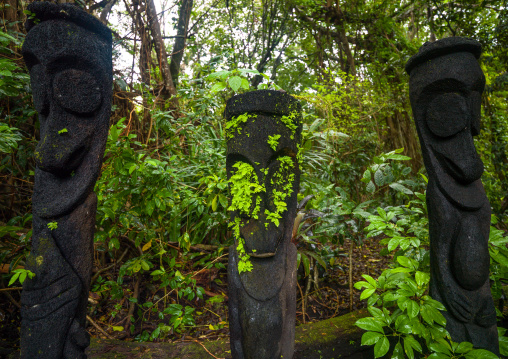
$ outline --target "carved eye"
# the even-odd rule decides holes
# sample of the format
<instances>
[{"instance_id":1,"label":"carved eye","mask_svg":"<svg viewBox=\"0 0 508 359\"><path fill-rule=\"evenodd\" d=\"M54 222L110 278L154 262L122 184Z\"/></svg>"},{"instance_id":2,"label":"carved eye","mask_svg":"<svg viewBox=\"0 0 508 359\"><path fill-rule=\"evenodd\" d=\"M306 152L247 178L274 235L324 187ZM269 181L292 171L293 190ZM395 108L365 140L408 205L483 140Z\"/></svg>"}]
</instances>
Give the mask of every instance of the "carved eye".
<instances>
[{"instance_id":1,"label":"carved eye","mask_svg":"<svg viewBox=\"0 0 508 359\"><path fill-rule=\"evenodd\" d=\"M470 118L466 98L459 94L455 93L445 93L433 99L429 105L426 119L428 127L436 136L443 137L451 137L467 127L470 122Z\"/></svg>"},{"instance_id":2,"label":"carved eye","mask_svg":"<svg viewBox=\"0 0 508 359\"><path fill-rule=\"evenodd\" d=\"M90 74L85 72L73 69L69 69L61 72L56 75L53 82L53 95L58 104L67 110L81 114L91 114L101 105L101 90L99 85L95 78Z\"/></svg>"}]
</instances>

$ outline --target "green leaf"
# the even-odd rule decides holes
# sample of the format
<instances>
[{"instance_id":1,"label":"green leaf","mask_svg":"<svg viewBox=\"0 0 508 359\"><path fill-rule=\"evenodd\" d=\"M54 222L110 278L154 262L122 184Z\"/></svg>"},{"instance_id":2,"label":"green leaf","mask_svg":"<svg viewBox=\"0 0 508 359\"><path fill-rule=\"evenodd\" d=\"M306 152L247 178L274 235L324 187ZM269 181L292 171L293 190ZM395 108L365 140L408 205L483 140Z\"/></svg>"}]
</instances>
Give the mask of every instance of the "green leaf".
<instances>
[{"instance_id":1,"label":"green leaf","mask_svg":"<svg viewBox=\"0 0 508 359\"><path fill-rule=\"evenodd\" d=\"M361 180L362 182L366 183L370 182L372 176L370 170L369 169L365 170L365 171Z\"/></svg>"},{"instance_id":2,"label":"green leaf","mask_svg":"<svg viewBox=\"0 0 508 359\"><path fill-rule=\"evenodd\" d=\"M305 275L306 276L308 276L310 273L310 261L307 255L303 254L301 256L302 263L304 267Z\"/></svg>"},{"instance_id":3,"label":"green leaf","mask_svg":"<svg viewBox=\"0 0 508 359\"><path fill-rule=\"evenodd\" d=\"M219 92L225 88L226 88L226 83L224 82L220 82L213 85L210 91L213 93Z\"/></svg>"},{"instance_id":4,"label":"green leaf","mask_svg":"<svg viewBox=\"0 0 508 359\"><path fill-rule=\"evenodd\" d=\"M233 90L233 91L237 92L240 87L241 87L242 83L242 78L238 76L234 76L230 78L229 79L228 81L230 86Z\"/></svg>"},{"instance_id":5,"label":"green leaf","mask_svg":"<svg viewBox=\"0 0 508 359\"><path fill-rule=\"evenodd\" d=\"M246 90L248 90L250 86L250 84L248 80L244 78L242 78L241 87Z\"/></svg>"},{"instance_id":6,"label":"green leaf","mask_svg":"<svg viewBox=\"0 0 508 359\"><path fill-rule=\"evenodd\" d=\"M380 187L381 186L384 184L384 176L382 171L380 170L382 169L378 169L374 174L374 180L376 185Z\"/></svg>"},{"instance_id":7,"label":"green leaf","mask_svg":"<svg viewBox=\"0 0 508 359\"><path fill-rule=\"evenodd\" d=\"M457 347L455 350L455 353L466 353L472 350L473 350L473 344L469 342L461 342Z\"/></svg>"},{"instance_id":8,"label":"green leaf","mask_svg":"<svg viewBox=\"0 0 508 359\"><path fill-rule=\"evenodd\" d=\"M413 191L412 191L403 185L399 183L392 183L388 186L395 190L399 192L401 192L405 194L412 195L413 193Z\"/></svg>"},{"instance_id":9,"label":"green leaf","mask_svg":"<svg viewBox=\"0 0 508 359\"><path fill-rule=\"evenodd\" d=\"M382 333L384 334L384 332L381 324L375 319L371 317L366 317L368 318L362 318L357 321L356 321L355 325L356 325L361 328L368 331L372 331Z\"/></svg>"},{"instance_id":10,"label":"green leaf","mask_svg":"<svg viewBox=\"0 0 508 359\"><path fill-rule=\"evenodd\" d=\"M8 284L8 286L10 286L14 283L15 283L18 278L20 274L20 272L16 272L11 278Z\"/></svg>"},{"instance_id":11,"label":"green leaf","mask_svg":"<svg viewBox=\"0 0 508 359\"><path fill-rule=\"evenodd\" d=\"M411 344L410 340L407 339L411 337L412 336L406 336L408 337L404 337L403 344L404 342L404 350L409 359L414 359L414 353L413 348Z\"/></svg>"},{"instance_id":12,"label":"green leaf","mask_svg":"<svg viewBox=\"0 0 508 359\"><path fill-rule=\"evenodd\" d=\"M451 357L448 355L446 355L442 353L434 353L427 357L429 358L426 359L448 359Z\"/></svg>"},{"instance_id":13,"label":"green leaf","mask_svg":"<svg viewBox=\"0 0 508 359\"><path fill-rule=\"evenodd\" d=\"M416 283L417 281L418 286L422 287L428 283L429 283L430 279L430 278L429 274L418 271L417 271L415 275Z\"/></svg>"},{"instance_id":14,"label":"green leaf","mask_svg":"<svg viewBox=\"0 0 508 359\"><path fill-rule=\"evenodd\" d=\"M377 288L377 283L375 279L368 275L364 275L366 274L362 275L362 277L368 281L374 288Z\"/></svg>"},{"instance_id":15,"label":"green leaf","mask_svg":"<svg viewBox=\"0 0 508 359\"><path fill-rule=\"evenodd\" d=\"M403 237L402 237L394 236L396 237L392 237L389 242L387 247L389 251L392 251L396 249L400 242Z\"/></svg>"},{"instance_id":16,"label":"green leaf","mask_svg":"<svg viewBox=\"0 0 508 359\"><path fill-rule=\"evenodd\" d=\"M376 188L373 182L371 180L366 187L366 191L369 193L374 193L374 192Z\"/></svg>"},{"instance_id":17,"label":"green leaf","mask_svg":"<svg viewBox=\"0 0 508 359\"><path fill-rule=\"evenodd\" d=\"M371 345L375 344L378 340L379 338L383 336L381 333L374 332L370 332L370 331L363 334L361 340L361 345Z\"/></svg>"},{"instance_id":18,"label":"green leaf","mask_svg":"<svg viewBox=\"0 0 508 359\"><path fill-rule=\"evenodd\" d=\"M414 337L410 335L411 336L407 336L404 341L406 344L406 340L411 346L411 347L421 353L422 353L422 348L420 344Z\"/></svg>"},{"instance_id":19,"label":"green leaf","mask_svg":"<svg viewBox=\"0 0 508 359\"><path fill-rule=\"evenodd\" d=\"M415 318L418 314L420 310L418 303L412 300L408 300L406 307L408 315L411 318Z\"/></svg>"},{"instance_id":20,"label":"green leaf","mask_svg":"<svg viewBox=\"0 0 508 359\"><path fill-rule=\"evenodd\" d=\"M57 229L58 227L58 223L55 221L51 222L50 221L47 225L47 227L51 230Z\"/></svg>"},{"instance_id":21,"label":"green leaf","mask_svg":"<svg viewBox=\"0 0 508 359\"><path fill-rule=\"evenodd\" d=\"M375 291L375 289L373 288L369 289L366 289L362 292L360 296L360 300L363 300L369 298Z\"/></svg>"},{"instance_id":22,"label":"green leaf","mask_svg":"<svg viewBox=\"0 0 508 359\"><path fill-rule=\"evenodd\" d=\"M376 344L374 348L374 352L375 358L383 357L388 351L389 349L389 341L386 336L383 336Z\"/></svg>"},{"instance_id":23,"label":"green leaf","mask_svg":"<svg viewBox=\"0 0 508 359\"><path fill-rule=\"evenodd\" d=\"M398 256L397 258L397 262L403 266L407 268L411 266L411 263L409 258L404 256Z\"/></svg>"},{"instance_id":24,"label":"green leaf","mask_svg":"<svg viewBox=\"0 0 508 359\"><path fill-rule=\"evenodd\" d=\"M498 359L498 356L491 352L487 350L483 349L476 349L467 353L465 356L468 359Z\"/></svg>"},{"instance_id":25,"label":"green leaf","mask_svg":"<svg viewBox=\"0 0 508 359\"><path fill-rule=\"evenodd\" d=\"M212 210L215 212L216 211L218 206L217 203L218 195L216 195L213 199L211 204Z\"/></svg>"},{"instance_id":26,"label":"green leaf","mask_svg":"<svg viewBox=\"0 0 508 359\"><path fill-rule=\"evenodd\" d=\"M66 132L68 132L67 128L64 128L60 130L59 129L58 134L68 133Z\"/></svg>"},{"instance_id":27,"label":"green leaf","mask_svg":"<svg viewBox=\"0 0 508 359\"><path fill-rule=\"evenodd\" d=\"M400 343L401 342L398 342L395 347L392 355L391 359L404 359L403 351L402 346Z\"/></svg>"}]
</instances>

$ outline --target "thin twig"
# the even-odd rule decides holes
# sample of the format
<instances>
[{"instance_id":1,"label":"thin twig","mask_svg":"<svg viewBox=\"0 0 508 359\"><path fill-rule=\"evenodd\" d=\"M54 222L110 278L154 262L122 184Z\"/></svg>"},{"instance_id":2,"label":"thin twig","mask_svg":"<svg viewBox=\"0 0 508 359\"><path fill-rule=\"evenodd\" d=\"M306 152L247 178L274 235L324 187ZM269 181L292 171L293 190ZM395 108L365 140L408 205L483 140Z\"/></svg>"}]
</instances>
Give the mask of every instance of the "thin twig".
<instances>
[{"instance_id":1,"label":"thin twig","mask_svg":"<svg viewBox=\"0 0 508 359\"><path fill-rule=\"evenodd\" d=\"M97 271L94 275L91 280L91 283L94 283L98 276L102 273L114 267L120 262L121 262L123 258L127 253L129 249L128 247L122 254L119 259L112 264Z\"/></svg>"},{"instance_id":2,"label":"thin twig","mask_svg":"<svg viewBox=\"0 0 508 359\"><path fill-rule=\"evenodd\" d=\"M301 287L297 280L297 285L299 289L301 297L302 310L303 320L304 325L306 320L305 317L305 306L303 293Z\"/></svg>"},{"instance_id":3,"label":"thin twig","mask_svg":"<svg viewBox=\"0 0 508 359\"><path fill-rule=\"evenodd\" d=\"M207 353L211 356L216 359L226 359L224 358L219 358L214 355L201 343L197 340L194 340L194 342L195 342L202 346Z\"/></svg>"},{"instance_id":4,"label":"thin twig","mask_svg":"<svg viewBox=\"0 0 508 359\"><path fill-rule=\"evenodd\" d=\"M115 339L106 332L97 324L93 321L91 317L87 315L86 318L96 329L109 339L113 340Z\"/></svg>"},{"instance_id":5,"label":"thin twig","mask_svg":"<svg viewBox=\"0 0 508 359\"><path fill-rule=\"evenodd\" d=\"M22 287L13 287L11 288L2 288L1 287L0 292L7 291L22 290Z\"/></svg>"}]
</instances>

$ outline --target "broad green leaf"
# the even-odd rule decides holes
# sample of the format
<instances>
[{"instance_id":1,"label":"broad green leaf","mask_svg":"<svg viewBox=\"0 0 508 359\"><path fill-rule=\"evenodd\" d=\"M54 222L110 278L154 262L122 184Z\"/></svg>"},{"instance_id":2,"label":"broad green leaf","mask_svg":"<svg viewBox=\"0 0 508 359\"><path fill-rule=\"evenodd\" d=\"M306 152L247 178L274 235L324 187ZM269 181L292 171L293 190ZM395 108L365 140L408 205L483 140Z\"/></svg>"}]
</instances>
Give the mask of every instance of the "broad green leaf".
<instances>
[{"instance_id":1,"label":"broad green leaf","mask_svg":"<svg viewBox=\"0 0 508 359\"><path fill-rule=\"evenodd\" d=\"M375 289L373 288L369 289L366 289L362 292L360 296L360 300L363 300L369 298L375 291Z\"/></svg>"},{"instance_id":2,"label":"broad green leaf","mask_svg":"<svg viewBox=\"0 0 508 359\"><path fill-rule=\"evenodd\" d=\"M225 82L220 82L213 85L210 91L213 93L218 92L226 88L226 86Z\"/></svg>"},{"instance_id":3,"label":"broad green leaf","mask_svg":"<svg viewBox=\"0 0 508 359\"><path fill-rule=\"evenodd\" d=\"M412 191L403 185L399 183L393 183L389 184L389 187L399 192L401 192L405 194L412 195L413 193L413 191Z\"/></svg>"},{"instance_id":4,"label":"broad green leaf","mask_svg":"<svg viewBox=\"0 0 508 359\"><path fill-rule=\"evenodd\" d=\"M228 79L229 84L233 91L237 92L240 87L241 87L242 83L242 78L238 76L234 76Z\"/></svg>"},{"instance_id":5,"label":"broad green leaf","mask_svg":"<svg viewBox=\"0 0 508 359\"><path fill-rule=\"evenodd\" d=\"M407 339L411 336L406 336L408 337L404 337L403 344L404 342L404 351L409 359L414 359L414 353L413 348L411 344L411 341Z\"/></svg>"},{"instance_id":6,"label":"broad green leaf","mask_svg":"<svg viewBox=\"0 0 508 359\"><path fill-rule=\"evenodd\" d=\"M377 288L377 283L375 279L368 275L364 274L361 276L368 281L374 288Z\"/></svg>"},{"instance_id":7,"label":"broad green leaf","mask_svg":"<svg viewBox=\"0 0 508 359\"><path fill-rule=\"evenodd\" d=\"M397 262L403 266L407 268L409 268L411 264L410 259L408 257L402 256L398 256L397 258Z\"/></svg>"},{"instance_id":8,"label":"broad green leaf","mask_svg":"<svg viewBox=\"0 0 508 359\"><path fill-rule=\"evenodd\" d=\"M376 344L374 348L374 352L375 358L383 357L388 351L389 349L389 341L386 336L383 336Z\"/></svg>"},{"instance_id":9,"label":"broad green leaf","mask_svg":"<svg viewBox=\"0 0 508 359\"><path fill-rule=\"evenodd\" d=\"M362 182L366 183L370 182L372 175L371 177L371 173L369 169L365 170L365 171L361 180Z\"/></svg>"},{"instance_id":10,"label":"broad green leaf","mask_svg":"<svg viewBox=\"0 0 508 359\"><path fill-rule=\"evenodd\" d=\"M373 331L385 334L384 333L382 326L377 320L371 317L366 317L368 318L362 318L357 321L356 321L355 325L356 325L361 328L368 331Z\"/></svg>"},{"instance_id":11,"label":"broad green leaf","mask_svg":"<svg viewBox=\"0 0 508 359\"><path fill-rule=\"evenodd\" d=\"M409 317L411 318L415 318L418 314L420 310L418 303L412 300L409 300L406 305L407 312Z\"/></svg>"},{"instance_id":12,"label":"broad green leaf","mask_svg":"<svg viewBox=\"0 0 508 359\"><path fill-rule=\"evenodd\" d=\"M370 331L363 334L361 340L361 345L371 345L375 344L378 340L379 338L383 336L381 333L375 332L370 332Z\"/></svg>"},{"instance_id":13,"label":"broad green leaf","mask_svg":"<svg viewBox=\"0 0 508 359\"><path fill-rule=\"evenodd\" d=\"M468 359L498 359L498 356L491 352L487 350L483 349L475 349L465 354L465 358Z\"/></svg>"},{"instance_id":14,"label":"broad green leaf","mask_svg":"<svg viewBox=\"0 0 508 359\"><path fill-rule=\"evenodd\" d=\"M374 180L376 185L380 187L381 186L383 186L384 182L384 176L382 171L380 170L382 169L378 169L374 174Z\"/></svg>"},{"instance_id":15,"label":"broad green leaf","mask_svg":"<svg viewBox=\"0 0 508 359\"><path fill-rule=\"evenodd\" d=\"M366 191L369 193L374 193L374 192L376 188L373 182L371 180L366 187Z\"/></svg>"}]
</instances>

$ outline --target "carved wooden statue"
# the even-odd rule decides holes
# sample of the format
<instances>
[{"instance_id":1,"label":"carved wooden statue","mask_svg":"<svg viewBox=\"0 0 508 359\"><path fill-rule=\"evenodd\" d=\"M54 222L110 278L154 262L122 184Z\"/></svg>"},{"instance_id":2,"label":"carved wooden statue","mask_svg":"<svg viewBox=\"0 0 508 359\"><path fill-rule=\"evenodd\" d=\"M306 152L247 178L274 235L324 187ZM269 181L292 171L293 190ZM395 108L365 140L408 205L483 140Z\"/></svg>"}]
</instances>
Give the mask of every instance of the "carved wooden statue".
<instances>
[{"instance_id":1,"label":"carved wooden statue","mask_svg":"<svg viewBox=\"0 0 508 359\"><path fill-rule=\"evenodd\" d=\"M296 307L296 248L291 241L293 225L296 214L299 179L299 146L301 135L301 111L299 103L289 95L280 91L263 90L236 96L228 101L225 113L227 121L227 171L231 193L230 208L230 224L235 240L235 245L230 247L228 272L231 349L234 359L268 359L293 357Z\"/></svg>"},{"instance_id":2,"label":"carved wooden statue","mask_svg":"<svg viewBox=\"0 0 508 359\"><path fill-rule=\"evenodd\" d=\"M470 341L477 347L499 353L495 310L489 284L489 260L488 241L491 215L490 206L480 179L484 169L483 164L474 146L473 137L480 133L481 97L486 81L477 60L481 53L481 44L471 39L455 37L424 44L417 54L410 59L405 68L410 76L410 99L420 140L424 161L429 177L427 196L430 232L431 274L430 293L433 298L443 303L447 311L443 312L447 322L447 329L455 342Z\"/></svg>"},{"instance_id":3,"label":"carved wooden statue","mask_svg":"<svg viewBox=\"0 0 508 359\"><path fill-rule=\"evenodd\" d=\"M112 39L110 30L99 21L76 6L67 4L59 5L35 1L27 7L31 14L26 24L27 34L22 50L23 56L30 72L34 104L39 114L40 130L40 139L35 152L36 167L33 200L33 227L32 248L25 267L35 273L35 277L25 281L21 298L21 359L87 358L83 351L89 344L89 337L85 329L86 314L93 255L93 241L97 200L93 189L100 171L108 133L112 91Z\"/></svg>"}]
</instances>

